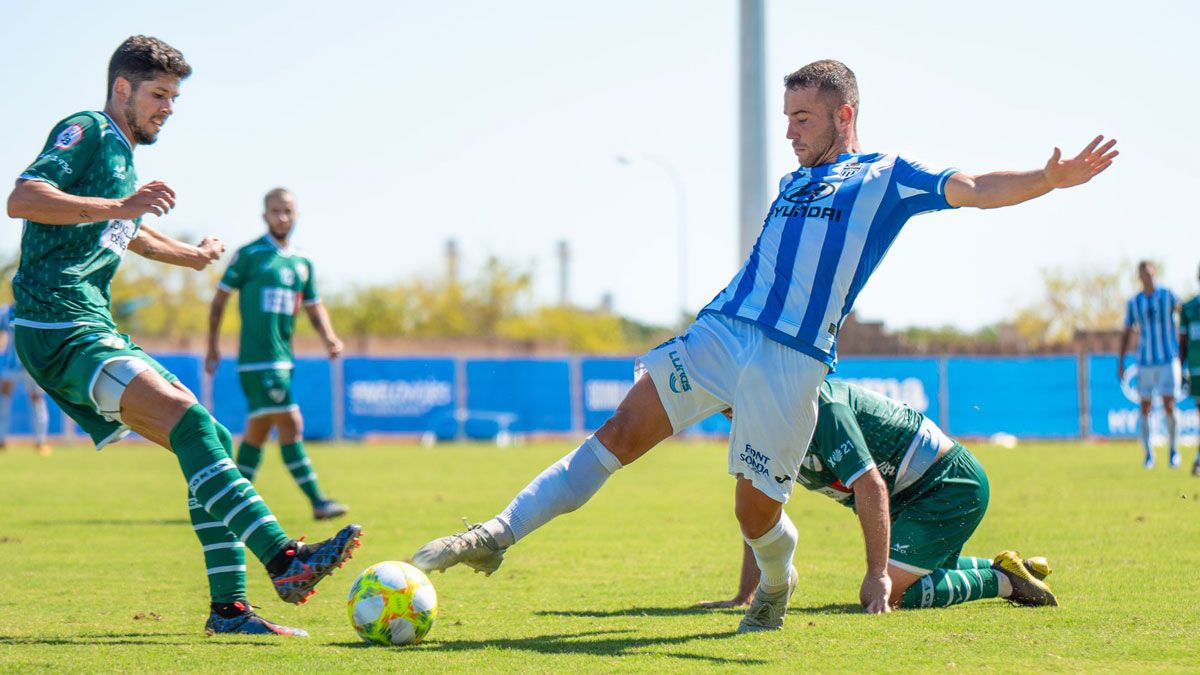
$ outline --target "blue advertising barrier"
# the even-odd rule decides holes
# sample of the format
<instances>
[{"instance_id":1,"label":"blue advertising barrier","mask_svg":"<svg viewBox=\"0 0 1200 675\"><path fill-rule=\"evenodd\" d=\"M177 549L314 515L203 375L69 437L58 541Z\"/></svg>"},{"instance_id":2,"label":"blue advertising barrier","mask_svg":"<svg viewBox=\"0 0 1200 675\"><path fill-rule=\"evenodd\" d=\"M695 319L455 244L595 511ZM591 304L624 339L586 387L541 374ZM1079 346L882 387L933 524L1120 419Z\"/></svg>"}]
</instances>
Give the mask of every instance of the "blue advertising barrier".
<instances>
[{"instance_id":1,"label":"blue advertising barrier","mask_svg":"<svg viewBox=\"0 0 1200 675\"><path fill-rule=\"evenodd\" d=\"M634 383L634 358L613 357L611 358L587 358L580 361L580 370L582 381L583 413L583 425L588 430L594 430L604 423L612 414L628 392Z\"/></svg>"},{"instance_id":2,"label":"blue advertising barrier","mask_svg":"<svg viewBox=\"0 0 1200 675\"><path fill-rule=\"evenodd\" d=\"M1124 380L1118 381L1116 354L1089 355L1086 361L1086 369L1088 400L1088 432L1092 435L1102 437L1126 438L1136 436L1139 417L1139 397L1136 389L1138 369L1132 360L1127 360ZM1180 397L1178 391L1176 399L1179 407L1180 435L1195 436L1198 432L1198 418L1194 397ZM1161 400L1155 400L1151 422L1152 436L1163 435L1165 424L1161 409Z\"/></svg>"},{"instance_id":3,"label":"blue advertising barrier","mask_svg":"<svg viewBox=\"0 0 1200 675\"><path fill-rule=\"evenodd\" d=\"M953 435L987 436L997 433L1006 433L1026 437L1077 437L1080 433L1080 413L1078 359L1073 356L1037 356L1033 357L953 357L948 359L947 368L949 409L948 432Z\"/></svg>"},{"instance_id":4,"label":"blue advertising barrier","mask_svg":"<svg viewBox=\"0 0 1200 675\"><path fill-rule=\"evenodd\" d=\"M537 432L567 432L572 430L572 411L570 362L566 359L478 359L466 361L467 393L467 407L471 412L488 413L499 413L513 416L507 430L520 433Z\"/></svg>"},{"instance_id":5,"label":"blue advertising barrier","mask_svg":"<svg viewBox=\"0 0 1200 675\"><path fill-rule=\"evenodd\" d=\"M830 378L848 381L885 396L902 402L925 415L938 424L942 424L941 409L939 401L939 360L934 358L852 357L839 360L836 371Z\"/></svg>"},{"instance_id":6,"label":"blue advertising barrier","mask_svg":"<svg viewBox=\"0 0 1200 675\"><path fill-rule=\"evenodd\" d=\"M345 436L358 437L370 433L421 433L432 430L438 421L453 416L456 404L455 387L455 361L451 359L348 357L343 362Z\"/></svg>"}]
</instances>

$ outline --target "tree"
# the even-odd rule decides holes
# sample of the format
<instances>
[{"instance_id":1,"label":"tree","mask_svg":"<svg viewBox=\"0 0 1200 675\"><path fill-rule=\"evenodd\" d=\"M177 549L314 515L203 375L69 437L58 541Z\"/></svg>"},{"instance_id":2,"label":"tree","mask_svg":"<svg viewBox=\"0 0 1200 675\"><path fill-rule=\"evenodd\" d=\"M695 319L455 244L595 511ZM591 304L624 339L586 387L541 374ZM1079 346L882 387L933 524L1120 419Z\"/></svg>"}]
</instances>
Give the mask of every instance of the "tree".
<instances>
[{"instance_id":1,"label":"tree","mask_svg":"<svg viewBox=\"0 0 1200 675\"><path fill-rule=\"evenodd\" d=\"M1111 329L1118 326L1123 318L1125 297L1131 293L1127 280L1132 278L1131 265L1126 263L1111 269L1091 267L1075 269L1054 268L1042 270L1043 296L1041 301L1018 311L1013 321L1018 334L1032 346L1069 343L1077 330Z\"/></svg>"}]
</instances>

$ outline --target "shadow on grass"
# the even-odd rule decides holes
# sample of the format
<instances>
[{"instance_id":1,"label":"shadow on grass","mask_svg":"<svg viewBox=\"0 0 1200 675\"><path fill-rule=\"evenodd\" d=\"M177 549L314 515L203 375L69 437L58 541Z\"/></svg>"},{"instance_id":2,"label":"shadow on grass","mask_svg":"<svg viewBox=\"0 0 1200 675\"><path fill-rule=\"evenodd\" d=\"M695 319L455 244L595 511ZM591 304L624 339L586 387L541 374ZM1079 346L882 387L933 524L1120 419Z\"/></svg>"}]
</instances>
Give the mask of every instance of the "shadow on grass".
<instances>
[{"instance_id":1,"label":"shadow on grass","mask_svg":"<svg viewBox=\"0 0 1200 675\"><path fill-rule=\"evenodd\" d=\"M155 526L171 526L190 525L190 520L179 518L128 518L124 519L114 518L107 519L59 519L48 521L31 521L30 524L42 526L75 526L79 525L92 526L144 526L148 525Z\"/></svg>"},{"instance_id":2,"label":"shadow on grass","mask_svg":"<svg viewBox=\"0 0 1200 675\"><path fill-rule=\"evenodd\" d=\"M714 614L730 614L743 615L746 607L724 608L705 608L692 605L690 606L643 607L634 607L611 610L547 610L533 612L537 615L565 617L590 618L636 617L640 616L655 617L663 617Z\"/></svg>"},{"instance_id":3,"label":"shadow on grass","mask_svg":"<svg viewBox=\"0 0 1200 675\"><path fill-rule=\"evenodd\" d=\"M117 633L113 632L64 637L60 636L14 636L0 635L0 646L71 646L75 647L133 645L154 646L173 646L214 645L228 647L232 644L274 648L281 645L276 642L257 642L240 639L235 643L222 640L218 637L205 637L201 634L186 633ZM196 636L205 639L195 640ZM248 636L236 636L243 639Z\"/></svg>"},{"instance_id":4,"label":"shadow on grass","mask_svg":"<svg viewBox=\"0 0 1200 675\"><path fill-rule=\"evenodd\" d=\"M811 607L805 607L791 606L788 610L789 614L804 614L808 615L819 614L865 614L865 611L861 604L855 603L831 603L826 605Z\"/></svg>"},{"instance_id":5,"label":"shadow on grass","mask_svg":"<svg viewBox=\"0 0 1200 675\"><path fill-rule=\"evenodd\" d=\"M702 654L655 651L654 647L684 644L697 640L718 639L728 639L737 636L734 631L703 633L670 637L635 635L633 629L621 629L545 635L510 639L433 641L415 648L422 651L449 652L472 651L501 648L526 651L541 654L579 654L595 656L624 656L653 655L731 665L758 665L767 664L764 660L742 657L729 659ZM335 644L347 648L367 648L371 646L361 642Z\"/></svg>"}]
</instances>

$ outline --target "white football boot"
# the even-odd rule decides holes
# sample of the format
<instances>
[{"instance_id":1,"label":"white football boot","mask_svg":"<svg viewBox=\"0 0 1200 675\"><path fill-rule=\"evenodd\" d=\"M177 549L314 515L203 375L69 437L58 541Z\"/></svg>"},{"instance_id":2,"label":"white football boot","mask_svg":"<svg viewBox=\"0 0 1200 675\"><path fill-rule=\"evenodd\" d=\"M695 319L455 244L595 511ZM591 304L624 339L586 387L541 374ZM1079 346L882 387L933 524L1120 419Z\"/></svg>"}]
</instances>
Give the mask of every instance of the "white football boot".
<instances>
[{"instance_id":1,"label":"white football boot","mask_svg":"<svg viewBox=\"0 0 1200 675\"><path fill-rule=\"evenodd\" d=\"M795 591L798 584L798 574L794 566L789 568L789 576L787 588L771 593L764 592L761 588L757 590L754 599L740 623L737 632L742 633L778 630L782 628L790 598Z\"/></svg>"},{"instance_id":2,"label":"white football boot","mask_svg":"<svg viewBox=\"0 0 1200 675\"><path fill-rule=\"evenodd\" d=\"M443 571L457 564L463 564L475 570L489 576L501 566L506 549L499 546L491 534L486 531L481 524L474 524L463 533L443 537L430 541L415 552L411 559L412 564L425 572Z\"/></svg>"}]
</instances>

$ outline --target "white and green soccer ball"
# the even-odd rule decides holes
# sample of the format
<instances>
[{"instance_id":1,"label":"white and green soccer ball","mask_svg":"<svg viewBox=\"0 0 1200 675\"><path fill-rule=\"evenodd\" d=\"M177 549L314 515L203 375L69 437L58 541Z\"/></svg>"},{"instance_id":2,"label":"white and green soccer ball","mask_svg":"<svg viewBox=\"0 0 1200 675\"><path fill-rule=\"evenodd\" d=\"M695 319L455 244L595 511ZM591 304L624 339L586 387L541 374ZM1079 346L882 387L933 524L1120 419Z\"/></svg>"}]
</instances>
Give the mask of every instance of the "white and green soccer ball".
<instances>
[{"instance_id":1,"label":"white and green soccer ball","mask_svg":"<svg viewBox=\"0 0 1200 675\"><path fill-rule=\"evenodd\" d=\"M437 615L437 601L435 589L425 574L411 564L397 561L384 561L371 566L362 572L351 586L348 598L348 612L351 623L362 639L369 643L385 645L408 645L420 643L431 629Z\"/></svg>"}]
</instances>

